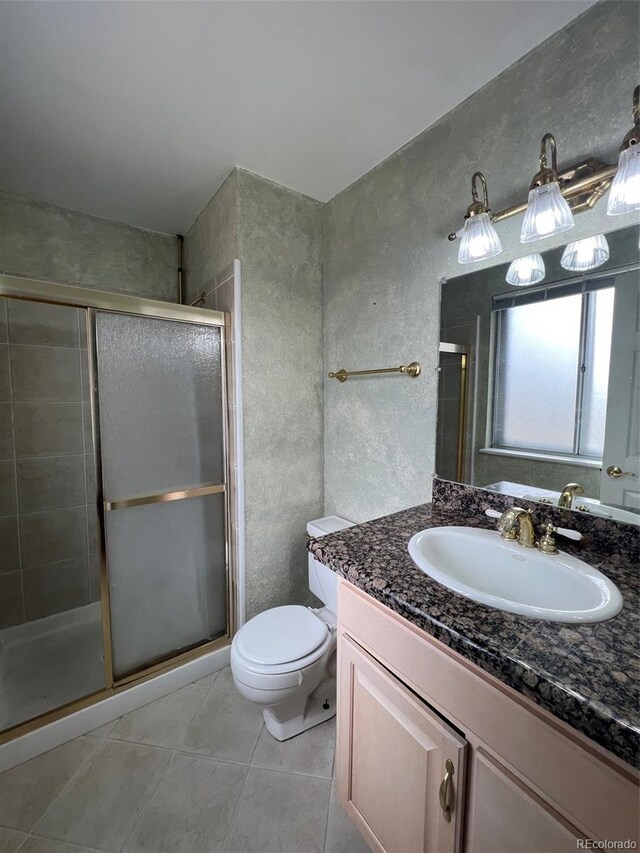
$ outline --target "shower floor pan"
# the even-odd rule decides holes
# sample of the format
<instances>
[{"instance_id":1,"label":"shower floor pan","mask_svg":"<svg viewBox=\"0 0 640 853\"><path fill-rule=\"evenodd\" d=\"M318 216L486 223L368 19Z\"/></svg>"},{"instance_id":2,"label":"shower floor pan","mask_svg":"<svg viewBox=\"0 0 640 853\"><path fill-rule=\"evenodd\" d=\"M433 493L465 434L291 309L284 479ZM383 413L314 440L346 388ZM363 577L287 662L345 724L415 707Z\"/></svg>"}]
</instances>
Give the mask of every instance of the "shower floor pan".
<instances>
[{"instance_id":1,"label":"shower floor pan","mask_svg":"<svg viewBox=\"0 0 640 853\"><path fill-rule=\"evenodd\" d=\"M100 602L69 611L0 631L0 732L99 690L104 687L103 641Z\"/></svg>"}]
</instances>

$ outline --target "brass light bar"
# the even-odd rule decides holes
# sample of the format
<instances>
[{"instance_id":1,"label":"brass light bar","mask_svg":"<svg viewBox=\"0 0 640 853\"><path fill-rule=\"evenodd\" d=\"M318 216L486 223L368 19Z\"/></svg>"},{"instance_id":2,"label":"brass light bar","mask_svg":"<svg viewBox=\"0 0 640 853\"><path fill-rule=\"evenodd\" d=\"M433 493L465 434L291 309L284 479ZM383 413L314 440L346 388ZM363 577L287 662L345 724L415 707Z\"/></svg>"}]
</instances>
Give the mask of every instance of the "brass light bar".
<instances>
[{"instance_id":1,"label":"brass light bar","mask_svg":"<svg viewBox=\"0 0 640 853\"><path fill-rule=\"evenodd\" d=\"M399 373L404 374L412 378L419 376L422 370L421 364L417 362L411 362L410 364L392 368L376 369L356 371L348 371L341 369L336 372L332 372L327 375L331 379L336 379L342 383L346 381L348 377L353 376L373 375L378 374Z\"/></svg>"},{"instance_id":2,"label":"brass light bar","mask_svg":"<svg viewBox=\"0 0 640 853\"><path fill-rule=\"evenodd\" d=\"M569 201L572 212L576 213L593 208L597 202L608 190L617 171L617 164L608 164L592 159L573 166L558 173L561 194ZM525 201L491 214L491 222L499 222L524 212L529 204ZM448 236L448 241L455 241L458 236L457 232L451 232Z\"/></svg>"}]
</instances>

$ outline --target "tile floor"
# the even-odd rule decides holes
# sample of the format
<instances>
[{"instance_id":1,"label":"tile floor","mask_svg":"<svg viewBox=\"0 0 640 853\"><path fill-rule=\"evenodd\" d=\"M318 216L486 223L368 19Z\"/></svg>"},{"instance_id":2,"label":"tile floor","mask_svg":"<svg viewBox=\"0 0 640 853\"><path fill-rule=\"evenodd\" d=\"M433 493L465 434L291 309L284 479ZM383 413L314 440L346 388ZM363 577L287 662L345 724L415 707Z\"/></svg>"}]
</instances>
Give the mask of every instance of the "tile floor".
<instances>
[{"instance_id":1,"label":"tile floor","mask_svg":"<svg viewBox=\"0 0 640 853\"><path fill-rule=\"evenodd\" d=\"M133 853L365 853L368 849L338 804L333 773L335 738L335 719L284 743L276 742L263 726L261 710L244 700L233 686L228 668L175 692L91 733L0 775L0 853L90 853L94 851Z\"/></svg>"}]
</instances>

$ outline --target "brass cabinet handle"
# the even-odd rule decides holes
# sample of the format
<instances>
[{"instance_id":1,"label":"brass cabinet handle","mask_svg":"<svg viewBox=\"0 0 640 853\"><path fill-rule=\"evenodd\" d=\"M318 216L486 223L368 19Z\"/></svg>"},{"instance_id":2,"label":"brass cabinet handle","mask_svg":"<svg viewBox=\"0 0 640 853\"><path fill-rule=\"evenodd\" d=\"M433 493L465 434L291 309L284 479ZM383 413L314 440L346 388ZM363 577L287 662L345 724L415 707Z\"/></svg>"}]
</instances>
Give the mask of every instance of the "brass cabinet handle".
<instances>
[{"instance_id":1,"label":"brass cabinet handle","mask_svg":"<svg viewBox=\"0 0 640 853\"><path fill-rule=\"evenodd\" d=\"M453 762L448 758L445 763L445 768L446 772L439 789L439 800L445 822L450 822L454 806L455 798L455 793L453 780L454 770Z\"/></svg>"},{"instance_id":2,"label":"brass cabinet handle","mask_svg":"<svg viewBox=\"0 0 640 853\"><path fill-rule=\"evenodd\" d=\"M623 477L633 477L636 475L632 472L625 472L618 466L613 465L606 468L606 472L609 477L613 479L619 479Z\"/></svg>"}]
</instances>

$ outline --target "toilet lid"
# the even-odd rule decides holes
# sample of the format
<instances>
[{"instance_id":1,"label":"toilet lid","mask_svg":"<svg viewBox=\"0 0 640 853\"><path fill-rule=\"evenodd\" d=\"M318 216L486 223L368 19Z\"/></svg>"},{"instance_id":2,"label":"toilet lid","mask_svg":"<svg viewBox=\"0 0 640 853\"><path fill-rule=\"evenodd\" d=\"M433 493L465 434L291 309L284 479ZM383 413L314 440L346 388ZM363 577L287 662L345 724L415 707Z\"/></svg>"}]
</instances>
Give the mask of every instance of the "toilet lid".
<instances>
[{"instance_id":1,"label":"toilet lid","mask_svg":"<svg viewBox=\"0 0 640 853\"><path fill-rule=\"evenodd\" d=\"M236 636L236 642L238 650L244 658L255 663L265 665L277 665L297 660L310 654L320 646L326 638L329 626L303 606L291 605L270 609L254 617L241 628Z\"/></svg>"}]
</instances>

